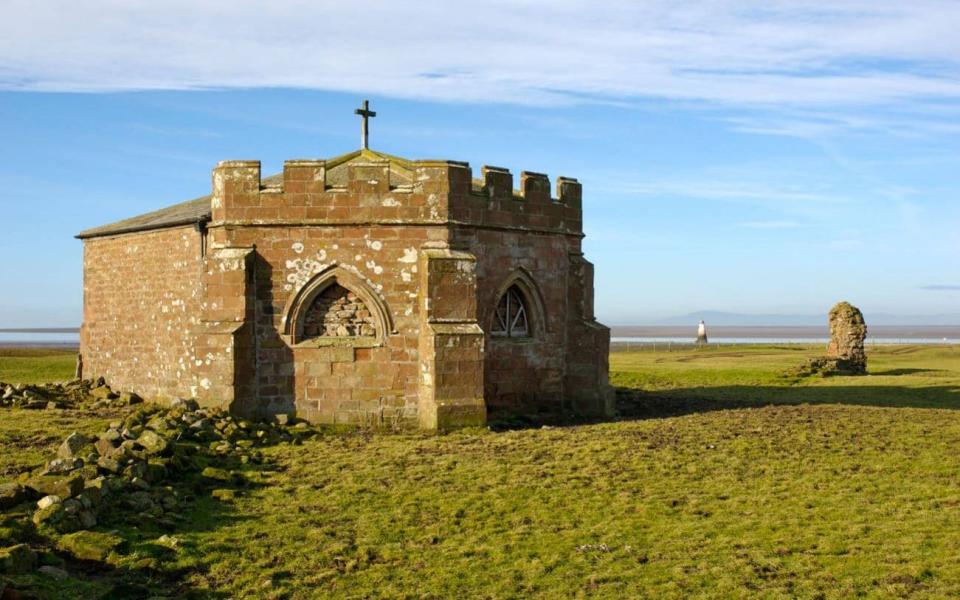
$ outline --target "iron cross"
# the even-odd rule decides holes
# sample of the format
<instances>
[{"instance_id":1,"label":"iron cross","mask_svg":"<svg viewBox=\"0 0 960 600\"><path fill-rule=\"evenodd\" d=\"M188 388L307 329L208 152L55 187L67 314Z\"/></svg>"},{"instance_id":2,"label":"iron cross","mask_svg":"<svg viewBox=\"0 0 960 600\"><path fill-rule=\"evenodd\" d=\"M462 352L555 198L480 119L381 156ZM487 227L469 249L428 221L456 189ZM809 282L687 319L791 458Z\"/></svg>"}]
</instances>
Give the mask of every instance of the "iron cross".
<instances>
[{"instance_id":1,"label":"iron cross","mask_svg":"<svg viewBox=\"0 0 960 600\"><path fill-rule=\"evenodd\" d=\"M368 119L376 116L376 112L369 110L369 101L364 99L362 108L355 109L355 114L362 116L361 135L361 149L368 149Z\"/></svg>"}]
</instances>

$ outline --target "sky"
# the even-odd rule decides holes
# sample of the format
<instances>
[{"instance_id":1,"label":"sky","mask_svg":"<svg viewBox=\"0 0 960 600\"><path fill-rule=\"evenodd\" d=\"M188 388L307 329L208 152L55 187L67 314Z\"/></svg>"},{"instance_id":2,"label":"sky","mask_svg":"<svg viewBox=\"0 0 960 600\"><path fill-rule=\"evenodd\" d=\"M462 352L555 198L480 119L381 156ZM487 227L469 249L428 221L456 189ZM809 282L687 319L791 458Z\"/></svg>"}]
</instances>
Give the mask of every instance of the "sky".
<instances>
[{"instance_id":1,"label":"sky","mask_svg":"<svg viewBox=\"0 0 960 600\"><path fill-rule=\"evenodd\" d=\"M584 184L585 253L596 266L597 317L608 324L642 324L703 309L755 314L824 314L834 302L846 298L869 314L931 315L960 314L960 15L960 1L793 1L471 2L169 1L165 2L6 0L0 10L0 176L6 184L0 204L0 327L78 326L82 302L82 244L72 237L79 231L209 193L211 168L221 159L260 159L265 174L279 172L285 159L335 156L359 147L359 123L352 110L366 97L379 115L371 122L371 148L411 158L467 160L477 174L483 164L578 178Z\"/></svg>"}]
</instances>

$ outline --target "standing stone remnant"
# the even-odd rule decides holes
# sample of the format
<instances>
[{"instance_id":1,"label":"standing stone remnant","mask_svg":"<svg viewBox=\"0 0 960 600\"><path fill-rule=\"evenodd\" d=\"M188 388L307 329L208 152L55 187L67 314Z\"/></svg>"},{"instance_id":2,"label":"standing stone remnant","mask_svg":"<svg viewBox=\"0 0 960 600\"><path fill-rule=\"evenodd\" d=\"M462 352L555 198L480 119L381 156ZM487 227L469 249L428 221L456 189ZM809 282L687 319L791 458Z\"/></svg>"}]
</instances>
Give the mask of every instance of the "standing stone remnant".
<instances>
[{"instance_id":1,"label":"standing stone remnant","mask_svg":"<svg viewBox=\"0 0 960 600\"><path fill-rule=\"evenodd\" d=\"M828 358L837 359L837 370L842 373L855 374L866 374L866 357L864 346L867 330L863 316L860 310L847 302L843 301L836 304L829 312L829 325L831 338L828 347L827 354Z\"/></svg>"},{"instance_id":2,"label":"standing stone remnant","mask_svg":"<svg viewBox=\"0 0 960 600\"><path fill-rule=\"evenodd\" d=\"M866 374L866 357L864 346L867 329L862 314L859 309L846 302L839 302L829 312L830 341L827 350L827 355L810 359L803 365L788 372L790 376L803 377L814 375L828 376L839 375L859 375Z\"/></svg>"},{"instance_id":3,"label":"standing stone remnant","mask_svg":"<svg viewBox=\"0 0 960 600\"><path fill-rule=\"evenodd\" d=\"M704 320L700 320L698 327L697 336L697 344L707 344L708 342Z\"/></svg>"}]
</instances>

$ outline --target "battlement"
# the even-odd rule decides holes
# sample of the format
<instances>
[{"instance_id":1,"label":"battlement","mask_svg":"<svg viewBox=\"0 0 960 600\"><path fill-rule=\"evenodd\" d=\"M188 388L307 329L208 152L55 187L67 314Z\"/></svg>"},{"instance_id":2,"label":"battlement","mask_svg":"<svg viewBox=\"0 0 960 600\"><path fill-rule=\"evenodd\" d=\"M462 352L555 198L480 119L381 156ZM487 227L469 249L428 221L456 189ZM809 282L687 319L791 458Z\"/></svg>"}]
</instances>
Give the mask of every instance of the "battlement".
<instances>
[{"instance_id":1,"label":"battlement","mask_svg":"<svg viewBox=\"0 0 960 600\"><path fill-rule=\"evenodd\" d=\"M281 174L262 179L260 162L249 160L220 161L212 173L211 226L247 224L256 225L281 224L328 225L368 223L399 224L451 224L524 229L577 234L582 233L582 192L580 183L573 178L559 176L552 196L550 180L546 174L524 171L520 173L519 189L514 189L514 176L508 169L483 165L480 179L475 179L469 163L446 160L408 160L367 150L363 150L329 160L299 159L286 161Z\"/></svg>"}]
</instances>

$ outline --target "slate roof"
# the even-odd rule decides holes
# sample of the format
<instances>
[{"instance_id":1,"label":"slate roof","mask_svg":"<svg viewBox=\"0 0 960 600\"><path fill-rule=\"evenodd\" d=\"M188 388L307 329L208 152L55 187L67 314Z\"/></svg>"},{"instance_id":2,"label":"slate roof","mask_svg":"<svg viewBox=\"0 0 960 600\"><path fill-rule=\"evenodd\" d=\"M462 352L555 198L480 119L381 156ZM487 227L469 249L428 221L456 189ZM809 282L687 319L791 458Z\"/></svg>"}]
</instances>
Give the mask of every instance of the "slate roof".
<instances>
[{"instance_id":1,"label":"slate roof","mask_svg":"<svg viewBox=\"0 0 960 600\"><path fill-rule=\"evenodd\" d=\"M85 230L79 233L76 237L80 239L170 227L205 222L210 220L211 216L210 196L208 195L148 213L109 224Z\"/></svg>"},{"instance_id":2,"label":"slate roof","mask_svg":"<svg viewBox=\"0 0 960 600\"><path fill-rule=\"evenodd\" d=\"M158 210L80 232L76 237L82 239L142 231L207 222L211 219L210 195L201 197ZM391 185L409 185L412 181L413 173L411 161L399 157L367 149L351 152L326 161L326 176L327 184L333 187L346 186L348 162L371 160L388 160L390 164L390 173ZM262 188L278 188L282 186L282 173L261 179Z\"/></svg>"},{"instance_id":3,"label":"slate roof","mask_svg":"<svg viewBox=\"0 0 960 600\"><path fill-rule=\"evenodd\" d=\"M208 222L211 218L210 194L152 212L82 231L75 237L83 239ZM390 165L390 186L399 186L410 185L413 181L414 167L412 162L403 158L367 149L352 152L327 160L325 177L328 187L344 187L347 182L347 165L352 162L358 162L368 160L388 160ZM283 174L277 174L261 179L262 189L277 189L283 185ZM483 181L473 180L474 189L482 189Z\"/></svg>"}]
</instances>

